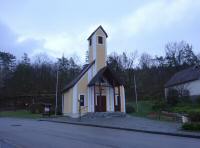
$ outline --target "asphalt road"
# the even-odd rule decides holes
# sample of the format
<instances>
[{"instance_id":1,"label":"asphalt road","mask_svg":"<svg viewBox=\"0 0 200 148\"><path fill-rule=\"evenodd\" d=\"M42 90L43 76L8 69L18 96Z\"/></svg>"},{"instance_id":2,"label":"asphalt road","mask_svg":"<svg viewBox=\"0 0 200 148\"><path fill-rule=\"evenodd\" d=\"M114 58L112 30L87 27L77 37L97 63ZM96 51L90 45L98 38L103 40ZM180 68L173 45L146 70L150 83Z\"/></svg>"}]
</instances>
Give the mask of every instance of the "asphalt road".
<instances>
[{"instance_id":1,"label":"asphalt road","mask_svg":"<svg viewBox=\"0 0 200 148\"><path fill-rule=\"evenodd\" d=\"M120 147L127 148L125 147L136 148L200 148L200 139L187 138L161 135L150 134L144 133L124 131L118 130L108 129L93 127L89 127L73 125L41 121L21 119L7 118L0 118L0 148L21 148L19 147L26 148L78 148L76 147L85 148L93 148L112 147L116 148Z\"/></svg>"}]
</instances>

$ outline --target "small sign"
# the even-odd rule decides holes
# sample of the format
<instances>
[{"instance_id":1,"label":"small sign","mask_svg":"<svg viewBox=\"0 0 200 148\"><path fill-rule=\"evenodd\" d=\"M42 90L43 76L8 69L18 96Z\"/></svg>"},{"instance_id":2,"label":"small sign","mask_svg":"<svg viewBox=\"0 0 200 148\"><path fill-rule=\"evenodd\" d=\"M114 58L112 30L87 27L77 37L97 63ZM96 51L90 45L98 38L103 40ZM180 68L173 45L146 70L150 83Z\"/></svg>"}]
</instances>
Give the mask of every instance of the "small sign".
<instances>
[{"instance_id":1,"label":"small sign","mask_svg":"<svg viewBox=\"0 0 200 148\"><path fill-rule=\"evenodd\" d=\"M50 108L49 107L45 107L44 111L45 109L45 112L49 112L50 110Z\"/></svg>"}]
</instances>

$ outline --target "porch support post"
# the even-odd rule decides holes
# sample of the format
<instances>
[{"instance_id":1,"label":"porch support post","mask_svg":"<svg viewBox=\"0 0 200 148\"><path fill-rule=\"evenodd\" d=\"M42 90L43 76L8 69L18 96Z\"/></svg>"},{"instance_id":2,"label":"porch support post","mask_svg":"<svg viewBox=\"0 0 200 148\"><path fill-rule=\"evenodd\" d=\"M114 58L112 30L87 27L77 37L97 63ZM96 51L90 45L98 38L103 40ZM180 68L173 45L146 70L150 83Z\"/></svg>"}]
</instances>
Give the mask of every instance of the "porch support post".
<instances>
[{"instance_id":1,"label":"porch support post","mask_svg":"<svg viewBox=\"0 0 200 148\"><path fill-rule=\"evenodd\" d=\"M102 94L101 89L101 85L99 81L99 87L100 99L99 103L101 103L98 105L102 106L102 97L101 94L102 96L101 92Z\"/></svg>"},{"instance_id":2,"label":"porch support post","mask_svg":"<svg viewBox=\"0 0 200 148\"><path fill-rule=\"evenodd\" d=\"M96 112L96 95L95 88L95 84L94 86L94 112Z\"/></svg>"},{"instance_id":3,"label":"porch support post","mask_svg":"<svg viewBox=\"0 0 200 148\"><path fill-rule=\"evenodd\" d=\"M120 105L119 102L118 102L118 105L120 107L120 111L121 111L121 95L120 95L120 86L118 86L118 95L120 100ZM118 101L118 100L117 100Z\"/></svg>"},{"instance_id":4,"label":"porch support post","mask_svg":"<svg viewBox=\"0 0 200 148\"><path fill-rule=\"evenodd\" d=\"M113 84L113 89L114 101L114 112L116 107L115 106L116 103L115 102L115 86Z\"/></svg>"}]
</instances>

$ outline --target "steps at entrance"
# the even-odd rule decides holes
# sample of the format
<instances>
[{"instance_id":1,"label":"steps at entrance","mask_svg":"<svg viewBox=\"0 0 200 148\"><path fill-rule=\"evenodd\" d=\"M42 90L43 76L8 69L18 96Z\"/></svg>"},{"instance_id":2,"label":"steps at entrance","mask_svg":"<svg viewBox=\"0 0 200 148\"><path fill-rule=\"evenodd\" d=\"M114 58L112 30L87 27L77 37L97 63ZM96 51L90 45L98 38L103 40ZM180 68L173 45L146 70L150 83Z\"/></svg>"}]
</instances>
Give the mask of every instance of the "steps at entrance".
<instances>
[{"instance_id":1,"label":"steps at entrance","mask_svg":"<svg viewBox=\"0 0 200 148\"><path fill-rule=\"evenodd\" d=\"M91 113L87 113L81 117L84 118L104 118L119 117L125 117L126 115L126 113L120 112L89 112Z\"/></svg>"}]
</instances>

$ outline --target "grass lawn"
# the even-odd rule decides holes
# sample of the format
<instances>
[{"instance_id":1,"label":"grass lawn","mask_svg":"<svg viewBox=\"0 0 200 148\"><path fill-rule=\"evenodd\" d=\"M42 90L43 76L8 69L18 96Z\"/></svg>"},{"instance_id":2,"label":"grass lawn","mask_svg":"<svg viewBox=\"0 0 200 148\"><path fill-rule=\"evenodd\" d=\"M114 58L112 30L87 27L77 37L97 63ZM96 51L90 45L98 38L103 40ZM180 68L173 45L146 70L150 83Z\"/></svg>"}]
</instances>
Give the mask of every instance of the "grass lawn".
<instances>
[{"instance_id":1,"label":"grass lawn","mask_svg":"<svg viewBox=\"0 0 200 148\"><path fill-rule=\"evenodd\" d=\"M159 117L159 113L154 111L152 108L153 104L154 105L153 101L138 101L138 112L131 113L130 115L142 117L145 117L158 120L169 121L176 121L176 118L173 116L166 115L161 113ZM175 113L186 113L186 114L192 111L199 112L200 112L200 104L196 103L180 103L175 106L168 106L166 109L167 111ZM134 107L136 111L136 106L135 102L128 102L127 104L134 106Z\"/></svg>"},{"instance_id":2,"label":"grass lawn","mask_svg":"<svg viewBox=\"0 0 200 148\"><path fill-rule=\"evenodd\" d=\"M180 103L175 106L171 108L170 109L171 112L182 113L186 113L186 114L192 111L200 112L200 104L195 103L197 104L187 103Z\"/></svg>"},{"instance_id":3,"label":"grass lawn","mask_svg":"<svg viewBox=\"0 0 200 148\"><path fill-rule=\"evenodd\" d=\"M28 111L24 110L19 110L15 111L4 111L0 112L0 117L9 117L24 118L30 118L35 119L40 118L43 116L40 114L33 114Z\"/></svg>"},{"instance_id":4,"label":"grass lawn","mask_svg":"<svg viewBox=\"0 0 200 148\"><path fill-rule=\"evenodd\" d=\"M154 111L152 109L153 103L150 101L138 101L138 112L135 112L131 114L135 116L147 117L148 114ZM133 105L136 110L136 106L135 102L131 102L133 103L129 103L129 104Z\"/></svg>"},{"instance_id":5,"label":"grass lawn","mask_svg":"<svg viewBox=\"0 0 200 148\"><path fill-rule=\"evenodd\" d=\"M169 121L175 121L175 118L171 117L161 114L160 115L159 117L159 113L154 111L152 108L152 106L155 104L151 101L138 101L138 112L131 113L130 115L141 117L144 117L156 120ZM132 103L127 103L133 105L136 111L136 105L133 101Z\"/></svg>"}]
</instances>

